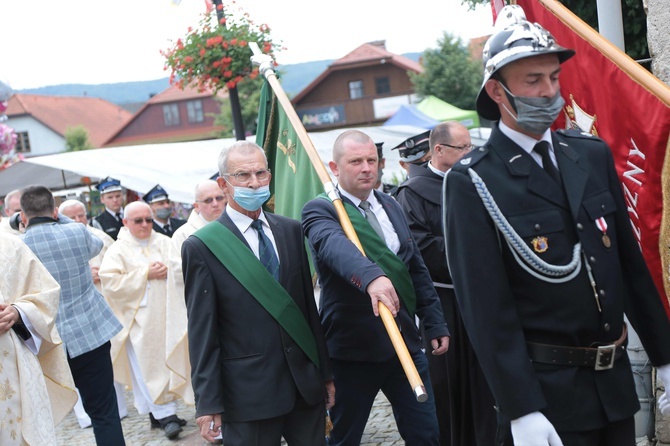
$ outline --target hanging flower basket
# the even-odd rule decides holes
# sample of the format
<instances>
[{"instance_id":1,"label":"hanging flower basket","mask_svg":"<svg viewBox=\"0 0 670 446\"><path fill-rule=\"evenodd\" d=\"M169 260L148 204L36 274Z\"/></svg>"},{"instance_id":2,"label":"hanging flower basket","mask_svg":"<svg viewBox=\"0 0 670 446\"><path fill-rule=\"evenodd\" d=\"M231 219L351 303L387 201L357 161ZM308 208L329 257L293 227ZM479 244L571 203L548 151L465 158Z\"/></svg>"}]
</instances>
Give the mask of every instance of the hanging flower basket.
<instances>
[{"instance_id":1,"label":"hanging flower basket","mask_svg":"<svg viewBox=\"0 0 670 446\"><path fill-rule=\"evenodd\" d=\"M196 88L200 91L210 90L216 93L225 87L233 88L246 77L253 79L258 75L258 67L254 67L250 60L252 53L248 43L256 42L264 53L273 56L275 51L281 50L279 45L272 42L270 35L270 28L266 25L256 26L241 8L233 9L234 1L226 5L219 5L217 8L226 14L219 22L216 8L209 7L200 20L198 28L194 29L190 28L185 38L177 40L172 47L160 53L166 58L165 71L170 70L170 83L181 88L188 86Z\"/></svg>"}]
</instances>

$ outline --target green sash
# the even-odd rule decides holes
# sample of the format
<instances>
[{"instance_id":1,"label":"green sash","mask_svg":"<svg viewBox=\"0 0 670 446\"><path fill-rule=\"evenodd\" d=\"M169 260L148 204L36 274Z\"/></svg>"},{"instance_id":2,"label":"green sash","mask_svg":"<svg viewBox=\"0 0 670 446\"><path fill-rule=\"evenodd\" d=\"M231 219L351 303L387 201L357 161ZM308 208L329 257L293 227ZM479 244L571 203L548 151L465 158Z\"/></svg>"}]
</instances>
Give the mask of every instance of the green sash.
<instances>
[{"instance_id":1,"label":"green sash","mask_svg":"<svg viewBox=\"0 0 670 446\"><path fill-rule=\"evenodd\" d=\"M343 200L344 207L355 230L367 257L381 268L384 272L386 276L390 279L400 298L408 310L411 316L414 316L416 309L416 296L412 280L405 264L396 254L392 252L371 226L367 220L355 206ZM319 196L325 199L329 199L324 193Z\"/></svg>"},{"instance_id":2,"label":"green sash","mask_svg":"<svg viewBox=\"0 0 670 446\"><path fill-rule=\"evenodd\" d=\"M221 223L217 222L212 222L192 234L201 240L223 265L268 312L284 329L315 365L319 368L319 360L314 336L304 316L294 301L280 284L273 277L260 262L249 248L237 236Z\"/></svg>"}]
</instances>

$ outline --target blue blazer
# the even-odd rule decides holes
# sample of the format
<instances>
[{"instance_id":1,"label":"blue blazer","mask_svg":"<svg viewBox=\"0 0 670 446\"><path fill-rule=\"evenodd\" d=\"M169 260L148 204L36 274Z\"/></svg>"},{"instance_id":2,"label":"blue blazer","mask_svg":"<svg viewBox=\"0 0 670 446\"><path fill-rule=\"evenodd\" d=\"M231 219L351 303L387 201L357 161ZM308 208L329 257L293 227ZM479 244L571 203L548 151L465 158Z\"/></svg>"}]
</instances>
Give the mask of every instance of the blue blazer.
<instances>
[{"instance_id":1,"label":"blue blazer","mask_svg":"<svg viewBox=\"0 0 670 446\"><path fill-rule=\"evenodd\" d=\"M305 205L302 214L303 227L310 243L312 254L321 285L320 312L330 357L343 360L381 362L393 357L395 352L381 319L374 316L369 296L365 291L370 282L384 274L380 267L364 256L346 236L341 226L334 206L328 199L316 198ZM381 202L400 240L400 249L397 255L404 261L411 275L417 298L416 314L425 325L426 336L430 339L449 335L440 304L429 274L401 208L395 200L387 195L374 191L375 195ZM420 334L414 319L402 304L396 320L409 351L413 353L422 348ZM351 203L346 197L342 200Z\"/></svg>"}]
</instances>

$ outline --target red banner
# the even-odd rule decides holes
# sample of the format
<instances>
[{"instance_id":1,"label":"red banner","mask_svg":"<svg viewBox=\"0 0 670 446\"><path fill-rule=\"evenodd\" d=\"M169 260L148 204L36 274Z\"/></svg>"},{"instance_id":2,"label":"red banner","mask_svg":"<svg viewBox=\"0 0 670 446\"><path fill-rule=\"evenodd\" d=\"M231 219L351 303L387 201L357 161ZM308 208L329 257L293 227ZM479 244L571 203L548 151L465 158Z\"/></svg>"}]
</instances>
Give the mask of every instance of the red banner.
<instances>
[{"instance_id":1,"label":"red banner","mask_svg":"<svg viewBox=\"0 0 670 446\"><path fill-rule=\"evenodd\" d=\"M566 102L565 113L556 123L557 128L574 127L601 137L611 147L629 211L632 226L657 287L663 299L666 312L670 315L668 300L670 282L668 269L670 256L670 240L667 219L670 202L663 194L670 192L668 179L666 153L670 147L670 88L644 69L555 0L517 0L530 22L537 22L553 34L559 44L575 50L576 55L563 64L561 75L561 91Z\"/></svg>"}]
</instances>

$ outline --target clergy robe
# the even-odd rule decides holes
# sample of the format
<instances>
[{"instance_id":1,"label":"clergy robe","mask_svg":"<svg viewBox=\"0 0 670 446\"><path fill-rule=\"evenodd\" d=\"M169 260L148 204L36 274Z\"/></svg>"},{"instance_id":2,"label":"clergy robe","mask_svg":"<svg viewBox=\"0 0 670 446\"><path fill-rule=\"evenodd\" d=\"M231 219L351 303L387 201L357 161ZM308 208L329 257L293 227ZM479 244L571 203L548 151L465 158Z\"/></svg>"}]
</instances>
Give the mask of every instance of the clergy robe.
<instances>
[{"instance_id":1,"label":"clergy robe","mask_svg":"<svg viewBox=\"0 0 670 446\"><path fill-rule=\"evenodd\" d=\"M103 293L124 329L113 338L111 351L115 379L128 386L132 386L131 368L126 347L129 340L137 357L144 382L154 404L164 404L175 399L168 386L170 373L165 360L166 312L166 279L147 279L150 264L159 261L167 265L171 239L153 231L149 239L142 241L133 237L127 228L123 227L120 231L116 242L107 250L99 271Z\"/></svg>"},{"instance_id":2,"label":"clergy robe","mask_svg":"<svg viewBox=\"0 0 670 446\"><path fill-rule=\"evenodd\" d=\"M184 285L181 254L181 248L184 241L196 231L206 225L207 223L194 209L185 224L178 228L172 236L168 267L167 291L166 338L167 365L172 372L170 379L170 391L176 393L189 405L195 405L193 390L191 383L191 370L188 350L187 327L187 316L184 293Z\"/></svg>"},{"instance_id":3,"label":"clergy robe","mask_svg":"<svg viewBox=\"0 0 670 446\"><path fill-rule=\"evenodd\" d=\"M41 338L37 357L13 329L0 334L0 445L56 445L55 427L71 410L77 398L72 377L66 358L66 353L55 324L60 295L60 286L33 253L18 237L0 233L0 303L19 308L32 327L33 339Z\"/></svg>"}]
</instances>

